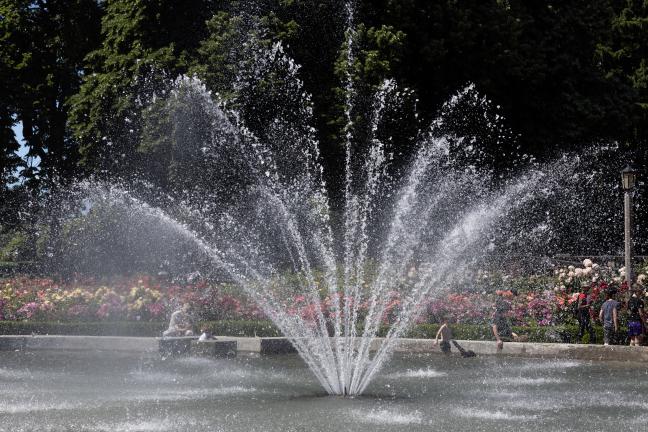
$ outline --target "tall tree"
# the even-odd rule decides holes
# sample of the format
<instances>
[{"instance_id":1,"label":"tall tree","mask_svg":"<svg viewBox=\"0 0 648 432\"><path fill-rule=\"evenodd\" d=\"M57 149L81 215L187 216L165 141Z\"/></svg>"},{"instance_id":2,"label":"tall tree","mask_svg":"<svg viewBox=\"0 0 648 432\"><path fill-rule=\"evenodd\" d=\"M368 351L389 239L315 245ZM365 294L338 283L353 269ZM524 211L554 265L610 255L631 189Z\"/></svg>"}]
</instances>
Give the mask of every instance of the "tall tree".
<instances>
[{"instance_id":1,"label":"tall tree","mask_svg":"<svg viewBox=\"0 0 648 432\"><path fill-rule=\"evenodd\" d=\"M449 96L469 82L475 83L478 90L500 105L512 128L521 135L522 150L538 155L553 155L558 149L573 148L600 138L616 138L623 133L627 125L629 98L625 88L603 76L595 57L596 45L607 39L613 14L609 0L581 1L576 3L506 0L484 0L430 2L422 0L383 0L378 3L364 3L363 16L371 25L386 24L404 32L408 37L396 73L406 84L416 89L421 99L420 107L429 118Z\"/></svg>"},{"instance_id":2,"label":"tall tree","mask_svg":"<svg viewBox=\"0 0 648 432\"><path fill-rule=\"evenodd\" d=\"M104 175L122 174L138 169L137 153L141 132L139 116L143 100L145 104L155 92L163 93L173 79L187 71L194 58L199 41L204 38L206 30L205 22L213 15L217 1L202 0L189 3L179 0L108 0L106 4L106 12L102 20L101 32L103 39L101 46L87 56L87 66L90 71L85 77L79 92L71 99L71 125L80 143L81 163L85 168Z\"/></svg>"},{"instance_id":3,"label":"tall tree","mask_svg":"<svg viewBox=\"0 0 648 432\"><path fill-rule=\"evenodd\" d=\"M644 1L632 0L617 0L611 2L616 10L611 23L612 35L608 42L599 44L597 51L601 64L609 79L620 81L632 88L634 104L632 104L633 124L627 138L646 144L648 139L648 3Z\"/></svg>"},{"instance_id":4,"label":"tall tree","mask_svg":"<svg viewBox=\"0 0 648 432\"><path fill-rule=\"evenodd\" d=\"M4 93L2 126L5 130L20 121L29 157L38 157L40 161L39 167L26 167L20 175L37 191L40 181L63 180L74 176L78 157L76 145L67 127L68 113L67 101L78 89L84 71L83 58L98 42L101 9L97 0L53 0L49 1L13 0L1 0L0 5L1 26L0 63ZM4 132L2 138L2 144L5 151L16 147L14 135Z\"/></svg>"}]
</instances>

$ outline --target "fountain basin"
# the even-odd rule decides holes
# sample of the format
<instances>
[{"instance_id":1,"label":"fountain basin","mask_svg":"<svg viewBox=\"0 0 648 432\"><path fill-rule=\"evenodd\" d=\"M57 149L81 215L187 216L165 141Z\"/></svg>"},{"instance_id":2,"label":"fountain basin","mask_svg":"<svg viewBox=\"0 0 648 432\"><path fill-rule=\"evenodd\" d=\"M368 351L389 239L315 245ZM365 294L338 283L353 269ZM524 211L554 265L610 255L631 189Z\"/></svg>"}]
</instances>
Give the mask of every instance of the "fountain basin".
<instances>
[{"instance_id":1,"label":"fountain basin","mask_svg":"<svg viewBox=\"0 0 648 432\"><path fill-rule=\"evenodd\" d=\"M3 419L0 430L23 431L43 430L50 431L82 430L93 431L315 431L338 430L371 431L426 431L433 430L472 431L603 430L613 427L640 430L646 422L645 381L648 367L645 363L539 359L504 356L483 356L471 359L433 354L397 354L361 397L349 398L327 396L297 355L258 356L252 353L229 359L182 357L161 360L158 353L87 350L0 351L0 415Z\"/></svg>"},{"instance_id":2,"label":"fountain basin","mask_svg":"<svg viewBox=\"0 0 648 432\"><path fill-rule=\"evenodd\" d=\"M462 340L458 342L466 349L473 351L479 355L505 355L556 359L593 360L591 361L648 362L648 347L634 347L618 345L609 346L581 344L517 342L505 343L503 350L498 353L494 341ZM154 354L160 352L164 354L159 345L165 339L148 337L76 336L12 336L2 335L0 339L0 351L25 350L29 351L50 350L91 351L99 350ZM273 354L286 354L293 353L294 349L286 338L278 337L257 338L249 337L220 336L213 342L223 342L222 351L235 351L244 355L248 353ZM431 339L422 339L404 338L399 340L395 347L395 352L403 354L426 353L438 353L439 349ZM197 337L165 338L169 340L186 340L187 342L181 354L190 354ZM376 351L383 338L373 338L370 350ZM226 343L236 343L234 347ZM451 348L455 354L457 349Z\"/></svg>"}]
</instances>

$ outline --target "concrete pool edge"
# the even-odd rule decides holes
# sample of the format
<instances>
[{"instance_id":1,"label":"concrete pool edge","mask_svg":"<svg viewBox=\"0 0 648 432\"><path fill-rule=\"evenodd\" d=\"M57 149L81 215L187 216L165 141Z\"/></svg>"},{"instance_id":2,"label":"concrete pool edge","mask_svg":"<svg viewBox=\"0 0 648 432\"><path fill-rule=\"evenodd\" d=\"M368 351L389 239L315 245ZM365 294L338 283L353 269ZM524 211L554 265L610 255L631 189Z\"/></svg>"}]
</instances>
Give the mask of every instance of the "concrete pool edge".
<instances>
[{"instance_id":1,"label":"concrete pool edge","mask_svg":"<svg viewBox=\"0 0 648 432\"><path fill-rule=\"evenodd\" d=\"M471 350L480 355L508 355L530 357L564 358L569 359L612 361L648 361L648 347L612 346L577 344L514 342L505 343L502 351L498 353L494 341L459 340L459 343L467 350ZM0 338L0 350L77 350L81 351L94 350L102 350L128 352L158 353L160 338L150 337L84 336L34 335L36 336L3 335ZM238 352L269 354L291 352L290 346L286 338L266 338L222 336L216 338L221 341L234 341ZM401 353L422 353L439 352L439 348L434 345L434 341L430 339L399 339L395 351ZM372 349L376 349L382 341L381 337L373 340Z\"/></svg>"}]
</instances>

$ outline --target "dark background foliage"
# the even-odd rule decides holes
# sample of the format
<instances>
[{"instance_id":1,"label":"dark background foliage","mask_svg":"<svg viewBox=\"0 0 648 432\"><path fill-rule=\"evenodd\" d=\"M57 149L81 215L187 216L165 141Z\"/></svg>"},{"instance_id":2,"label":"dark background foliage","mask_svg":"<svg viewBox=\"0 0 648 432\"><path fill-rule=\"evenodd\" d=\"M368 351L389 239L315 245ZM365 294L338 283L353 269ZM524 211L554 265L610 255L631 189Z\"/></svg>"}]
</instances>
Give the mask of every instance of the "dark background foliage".
<instances>
[{"instance_id":1,"label":"dark background foliage","mask_svg":"<svg viewBox=\"0 0 648 432\"><path fill-rule=\"evenodd\" d=\"M412 146L412 131L435 118L445 100L469 82L490 99L515 136L491 146L490 164L503 172L523 153L541 161L554 159L566 151L586 153L593 144L615 142L645 175L648 134L648 4L637 0L580 0L564 2L533 0L393 0L359 1L356 6L356 58L349 71L345 59L346 14L340 0L260 0L255 2L226 0L0 0L0 261L41 260L66 244L56 234L63 231L57 217L43 218L41 210L49 208L58 190L84 177L116 179L138 176L173 196L175 188L186 188L182 173L195 151L188 140L173 143L164 137L173 133L154 110L142 113L154 93L164 92L179 74L198 75L212 91L231 98L243 35L255 30L266 44L282 40L288 54L301 65L300 76L312 97L315 123L321 144L323 161L334 204L341 196L344 81L349 72L361 99L371 94L384 78L393 78L409 90L420 116L394 121L394 150L405 162ZM262 134L265 111L249 112L248 123ZM20 145L12 127L21 125L27 157L17 156ZM598 251L589 244L583 254L617 250L620 245L603 244ZM622 166L603 166L616 178ZM640 227L646 212L640 207L637 222ZM645 236L639 231L638 248L641 252ZM619 205L620 195L608 205Z\"/></svg>"}]
</instances>

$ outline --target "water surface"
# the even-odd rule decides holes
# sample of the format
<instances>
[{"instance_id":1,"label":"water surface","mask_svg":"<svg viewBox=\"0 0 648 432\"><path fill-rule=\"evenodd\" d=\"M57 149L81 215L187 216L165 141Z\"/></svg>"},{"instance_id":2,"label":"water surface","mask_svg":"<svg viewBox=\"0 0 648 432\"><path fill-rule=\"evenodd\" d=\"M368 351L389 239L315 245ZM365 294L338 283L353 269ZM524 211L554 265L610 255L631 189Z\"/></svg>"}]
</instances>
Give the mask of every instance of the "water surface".
<instances>
[{"instance_id":1,"label":"water surface","mask_svg":"<svg viewBox=\"0 0 648 432\"><path fill-rule=\"evenodd\" d=\"M614 363L496 357L465 359L435 355L396 356L361 397L347 398L327 395L298 356L240 357L236 359L180 358L163 360L156 356L99 352L40 351L36 352L0 352L0 431L9 431L299 431L540 431L648 430L648 364Z\"/></svg>"}]
</instances>

